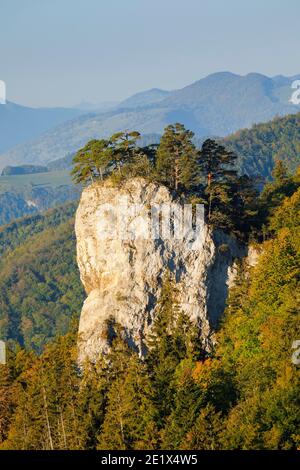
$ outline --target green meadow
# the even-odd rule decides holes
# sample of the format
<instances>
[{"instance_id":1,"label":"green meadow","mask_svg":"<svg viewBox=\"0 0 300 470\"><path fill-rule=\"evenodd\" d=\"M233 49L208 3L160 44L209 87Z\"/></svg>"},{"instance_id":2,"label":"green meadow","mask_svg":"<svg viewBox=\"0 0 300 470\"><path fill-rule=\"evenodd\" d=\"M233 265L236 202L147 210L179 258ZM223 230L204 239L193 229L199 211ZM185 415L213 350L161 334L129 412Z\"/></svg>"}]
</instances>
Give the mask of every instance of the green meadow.
<instances>
[{"instance_id":1,"label":"green meadow","mask_svg":"<svg viewBox=\"0 0 300 470\"><path fill-rule=\"evenodd\" d=\"M63 185L70 185L72 181L68 170L60 170L62 171L57 171L42 173L22 175L0 176L0 193L13 189L17 190L22 188L26 186L48 186L57 187Z\"/></svg>"}]
</instances>

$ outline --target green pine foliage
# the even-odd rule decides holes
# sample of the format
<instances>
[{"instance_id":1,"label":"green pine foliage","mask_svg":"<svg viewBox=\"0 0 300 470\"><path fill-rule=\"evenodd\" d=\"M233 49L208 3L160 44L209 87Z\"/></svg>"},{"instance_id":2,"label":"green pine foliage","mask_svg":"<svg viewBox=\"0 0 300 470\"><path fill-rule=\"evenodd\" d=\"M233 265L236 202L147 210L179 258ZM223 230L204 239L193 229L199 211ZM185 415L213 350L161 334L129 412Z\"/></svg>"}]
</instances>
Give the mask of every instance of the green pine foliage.
<instances>
[{"instance_id":1,"label":"green pine foliage","mask_svg":"<svg viewBox=\"0 0 300 470\"><path fill-rule=\"evenodd\" d=\"M94 178L101 178L102 181L105 173L106 174L111 163L112 157L112 149L110 148L109 141L103 139L99 140L94 139L88 142L83 148L78 151L73 160L74 167L71 173L74 177L76 183L83 183L88 180L93 181Z\"/></svg>"},{"instance_id":2,"label":"green pine foliage","mask_svg":"<svg viewBox=\"0 0 300 470\"><path fill-rule=\"evenodd\" d=\"M180 197L184 201L191 203L197 202L205 205L206 220L209 225L233 233L240 238L247 239L254 226L258 224L257 215L257 193L255 180L246 175L238 175L236 168L237 155L212 139L207 139L203 144L201 149L197 149L193 142L194 134L179 123L175 123L166 127L159 144L147 146L142 148L138 147L138 141L141 137L139 133L135 131L130 132L126 131L116 133L107 140L92 140L84 147L78 151L73 160L74 166L72 172L74 180L78 183L100 183L103 179L108 178L120 185L127 179L135 177L142 177L148 180L166 185L176 198Z\"/></svg>"},{"instance_id":3,"label":"green pine foliage","mask_svg":"<svg viewBox=\"0 0 300 470\"><path fill-rule=\"evenodd\" d=\"M200 179L200 175L197 160L197 152L192 140L194 134L190 131L186 130L182 124L176 123L177 124L167 126L162 137L157 151L156 162L156 169L158 180L166 185L170 188L176 191L184 190L189 191L198 186Z\"/></svg>"},{"instance_id":4,"label":"green pine foliage","mask_svg":"<svg viewBox=\"0 0 300 470\"><path fill-rule=\"evenodd\" d=\"M156 315L151 332L148 339L148 345L149 351L147 359L147 363L151 372L151 380L153 385L154 393L153 397L157 411L157 423L160 428L172 409L174 400L175 392L174 374L180 362L186 358L192 358L198 355L196 339L198 335L196 326L192 324L188 317L179 309L178 300L178 293L175 282L168 271L163 279L162 288L156 311Z\"/></svg>"},{"instance_id":5,"label":"green pine foliage","mask_svg":"<svg viewBox=\"0 0 300 470\"><path fill-rule=\"evenodd\" d=\"M153 394L152 385L149 379L149 374L145 363L138 357L137 353L130 349L120 330L113 341L111 351L108 356L109 370L108 376L109 384L107 396L107 403L104 420L99 432L97 449L114 449L118 450L137 449L150 449L155 448L156 443L155 406L152 399Z\"/></svg>"}]
</instances>

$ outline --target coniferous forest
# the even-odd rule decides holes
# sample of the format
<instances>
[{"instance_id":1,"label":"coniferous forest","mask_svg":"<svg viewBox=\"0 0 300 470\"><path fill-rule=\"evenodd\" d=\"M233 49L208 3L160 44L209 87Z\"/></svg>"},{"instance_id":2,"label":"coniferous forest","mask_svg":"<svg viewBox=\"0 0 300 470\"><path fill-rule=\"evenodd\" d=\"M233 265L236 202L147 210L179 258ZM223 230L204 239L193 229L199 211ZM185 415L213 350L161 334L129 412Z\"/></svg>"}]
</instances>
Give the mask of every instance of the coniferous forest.
<instances>
[{"instance_id":1,"label":"coniferous forest","mask_svg":"<svg viewBox=\"0 0 300 470\"><path fill-rule=\"evenodd\" d=\"M97 184L108 178L118 187L128 178L139 177L165 185L180 200L204 204L206 222L212 230L223 230L244 244L250 244L260 254L256 265L251 267L245 260L239 262L235 284L230 290L225 312L217 328L214 348L209 352L203 350L197 329L179 305L176 281L170 272L166 271L156 309L156 315L147 343L148 353L144 359L127 343L125 331L112 319L107 321L107 329L110 333L110 351L93 363L77 364L78 319L84 297L75 260L74 217L75 204L70 204L41 215L30 216L1 229L0 293L0 331L8 346L8 364L0 366L0 448L17 450L112 449L116 450L149 449L215 450L224 449L300 449L299 368L293 342L299 338L299 274L300 170L290 174L283 159L278 158L272 172L272 179L262 187L262 182L239 171L237 149L212 139L205 140L199 149L194 143L192 133L179 123L166 127L159 144L139 147L139 132L120 132L107 139L89 141L74 157L73 177L80 185Z\"/></svg>"},{"instance_id":2,"label":"coniferous forest","mask_svg":"<svg viewBox=\"0 0 300 470\"><path fill-rule=\"evenodd\" d=\"M0 409L0 470L15 467L68 464L96 470L115 465L134 470L144 466L193 466L202 470L211 470L211 464L241 470L248 462L253 469L258 465L296 470L300 454L300 93L299 34L300 0L109 0L0 0Z\"/></svg>"}]
</instances>

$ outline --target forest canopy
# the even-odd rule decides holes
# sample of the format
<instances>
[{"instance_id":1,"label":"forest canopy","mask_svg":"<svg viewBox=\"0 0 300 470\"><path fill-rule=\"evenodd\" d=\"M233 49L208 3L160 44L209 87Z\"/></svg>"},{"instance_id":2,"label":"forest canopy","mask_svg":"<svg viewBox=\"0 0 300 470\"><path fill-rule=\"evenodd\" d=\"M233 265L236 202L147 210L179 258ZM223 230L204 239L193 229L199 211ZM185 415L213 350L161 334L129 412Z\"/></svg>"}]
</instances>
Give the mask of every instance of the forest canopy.
<instances>
[{"instance_id":1,"label":"forest canopy","mask_svg":"<svg viewBox=\"0 0 300 470\"><path fill-rule=\"evenodd\" d=\"M112 320L107 322L107 328L114 332L110 351L107 356L79 370L77 364L76 335L70 333L49 344L40 356L20 350L10 351L8 365L0 367L0 394L1 398L0 439L2 449L111 449L118 450L151 449L213 450L224 449L300 449L300 437L299 366L292 360L293 354L292 344L299 335L299 268L300 188L290 196L285 197L270 217L267 229L270 238L255 248L260 252L257 265L251 268L243 261L239 267L235 287L231 290L224 318L218 330L215 350L208 353L202 350L197 331L179 306L176 293L176 280L167 272L164 278L156 318L148 341L149 353L144 361L127 344L125 332Z\"/></svg>"}]
</instances>

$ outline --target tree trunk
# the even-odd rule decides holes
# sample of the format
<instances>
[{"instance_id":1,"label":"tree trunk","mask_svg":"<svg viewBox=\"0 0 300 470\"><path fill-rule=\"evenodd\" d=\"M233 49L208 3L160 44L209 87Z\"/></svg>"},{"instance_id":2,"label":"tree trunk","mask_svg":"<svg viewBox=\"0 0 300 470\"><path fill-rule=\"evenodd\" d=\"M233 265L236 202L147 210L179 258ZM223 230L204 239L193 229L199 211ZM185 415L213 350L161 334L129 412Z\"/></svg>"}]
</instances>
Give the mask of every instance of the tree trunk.
<instances>
[{"instance_id":1,"label":"tree trunk","mask_svg":"<svg viewBox=\"0 0 300 470\"><path fill-rule=\"evenodd\" d=\"M45 415L46 423L47 427L48 437L51 451L52 450L54 450L53 442L50 425L48 412L48 408L46 392L45 388L43 385L42 390L44 403Z\"/></svg>"},{"instance_id":2,"label":"tree trunk","mask_svg":"<svg viewBox=\"0 0 300 470\"><path fill-rule=\"evenodd\" d=\"M210 222L211 214L212 197L211 182L212 176L210 172L208 175L208 180L209 196L209 202L208 219L208 223Z\"/></svg>"},{"instance_id":3,"label":"tree trunk","mask_svg":"<svg viewBox=\"0 0 300 470\"><path fill-rule=\"evenodd\" d=\"M126 444L125 439L124 430L122 416L121 405L120 401L121 403L119 392L118 394L118 398L119 416L119 421L121 434L123 443L125 448L126 448Z\"/></svg>"},{"instance_id":4,"label":"tree trunk","mask_svg":"<svg viewBox=\"0 0 300 470\"><path fill-rule=\"evenodd\" d=\"M67 442L65 430L64 421L62 411L60 408L60 418L62 430L63 440L64 444L64 448L67 449Z\"/></svg>"},{"instance_id":5,"label":"tree trunk","mask_svg":"<svg viewBox=\"0 0 300 470\"><path fill-rule=\"evenodd\" d=\"M179 167L178 169L179 163L179 154L177 149L176 153L175 162L175 188L176 192L178 190L179 176Z\"/></svg>"}]
</instances>

